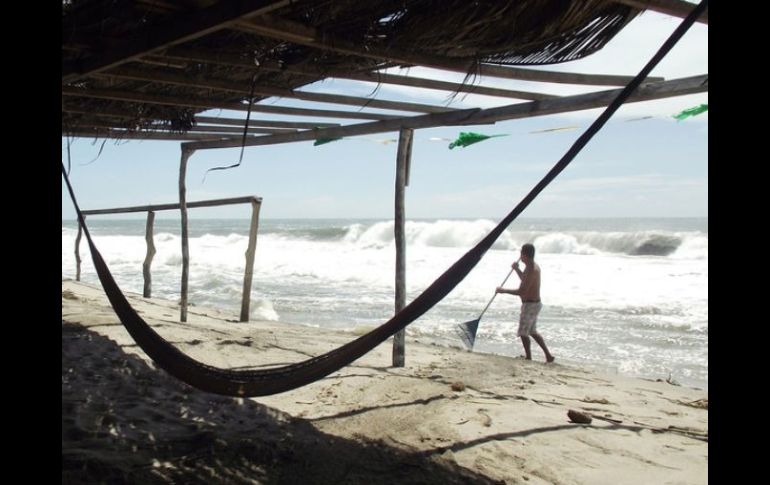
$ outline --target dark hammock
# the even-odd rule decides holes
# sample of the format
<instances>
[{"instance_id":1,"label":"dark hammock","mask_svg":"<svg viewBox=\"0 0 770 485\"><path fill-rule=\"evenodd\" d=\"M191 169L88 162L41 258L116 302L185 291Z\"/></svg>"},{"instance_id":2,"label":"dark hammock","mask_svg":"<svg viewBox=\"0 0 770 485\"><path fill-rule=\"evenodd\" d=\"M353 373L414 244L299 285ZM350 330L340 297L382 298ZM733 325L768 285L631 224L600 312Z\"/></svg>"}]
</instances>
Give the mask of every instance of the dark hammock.
<instances>
[{"instance_id":1,"label":"dark hammock","mask_svg":"<svg viewBox=\"0 0 770 485\"><path fill-rule=\"evenodd\" d=\"M327 353L301 362L277 368L258 370L234 370L217 368L197 361L178 350L150 327L133 309L119 288L94 243L77 202L63 163L61 169L80 222L87 239L96 271L110 303L121 321L137 344L157 365L175 377L201 390L222 395L247 397L271 395L304 386L328 375L351 363L421 316L441 300L463 280L502 233L535 198L574 158L593 136L638 86L706 8L709 0L703 0L672 34L648 63L545 176L489 234L448 269L411 303L381 326L351 342Z\"/></svg>"}]
</instances>

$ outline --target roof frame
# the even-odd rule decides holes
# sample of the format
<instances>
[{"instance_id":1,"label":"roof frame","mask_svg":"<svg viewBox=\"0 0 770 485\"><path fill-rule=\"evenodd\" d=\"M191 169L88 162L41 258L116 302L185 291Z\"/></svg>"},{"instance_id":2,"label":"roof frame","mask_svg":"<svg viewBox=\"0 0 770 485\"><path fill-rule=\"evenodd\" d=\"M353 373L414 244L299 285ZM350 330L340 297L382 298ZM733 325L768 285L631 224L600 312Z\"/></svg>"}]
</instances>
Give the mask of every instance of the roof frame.
<instances>
[{"instance_id":1,"label":"roof frame","mask_svg":"<svg viewBox=\"0 0 770 485\"><path fill-rule=\"evenodd\" d=\"M570 84L621 86L631 81L633 76L575 73L529 69L483 63L477 63L472 60L458 61L432 56L401 52L390 49L386 52L376 48L356 46L342 40L319 35L314 30L299 24L267 15L237 22L236 26L240 30L335 53L386 61L402 65L426 67L469 75L473 73L483 76L520 80ZM646 82L659 82L665 79L660 77L648 77Z\"/></svg>"},{"instance_id":2,"label":"roof frame","mask_svg":"<svg viewBox=\"0 0 770 485\"><path fill-rule=\"evenodd\" d=\"M417 129L451 125L482 124L596 108L607 106L622 90L622 88L558 98L553 100L513 104L500 107L485 109L473 108L444 113L431 114L329 128L301 131L297 133L256 137L245 141L235 138L227 140L185 143L182 148L190 150L266 145L313 140L320 138L336 138L396 131L405 128ZM708 91L708 74L643 85L626 102L637 102Z\"/></svg>"},{"instance_id":3,"label":"roof frame","mask_svg":"<svg viewBox=\"0 0 770 485\"><path fill-rule=\"evenodd\" d=\"M376 42L375 30L361 37L361 16L371 23L382 13L398 7L396 2L380 0L370 19L367 11L353 3L336 6L308 0L194 0L183 4L125 3L126 11L108 18L104 37L99 29L99 12L88 7L102 5L100 0L84 3L83 16L63 16L63 74L63 131L75 129L80 115L94 127L111 126L118 133L126 130L137 134L156 125L168 129L204 128L212 117L195 117L194 113L214 108L303 117L374 120L345 126L311 121L263 121L277 124L261 127L307 130L291 134L307 138L309 132L348 129L356 131L363 125L407 123L403 127L427 116L469 112L445 106L355 96L297 89L331 77L371 83L397 85L459 93L469 93L530 101L499 108L515 107L513 120L525 112L537 117L549 106L574 107L557 112L579 109L581 96L567 96L475 85L470 81L482 76L538 82L616 86L625 85L633 76L575 73L492 64L468 57L450 57L436 52L464 56L471 52L484 52L505 63L509 51L528 62L541 62L548 56L538 51L517 50L519 44L488 44L510 49L495 51L477 43L476 47L402 50L392 43ZM611 17L617 30L643 8L687 13L696 6L680 0L589 0L579 13L570 6L569 14L584 24L571 23L549 13L545 18L559 35L566 35L566 43L546 44L558 52L588 26ZM394 66L421 66L464 74L468 82L458 83L380 72ZM260 103L263 99L276 97L360 107L358 111L299 108ZM442 115L432 118L455 125L492 123L489 110L476 110L485 114L465 119ZM228 118L228 122L211 123L227 134L246 125L248 121ZM426 114L422 116L368 112L369 108ZM579 36L570 48L581 49L595 40ZM474 34L476 25L487 25L487 19L477 17L464 32ZM383 30L386 35L403 33L410 40L416 24L410 24L411 32ZM521 45L541 45L544 39L524 38ZM647 77L645 84L662 83L663 77ZM347 36L345 28L355 24L358 34ZM82 24L79 37L71 33L78 21ZM136 21L148 12L147 28ZM248 120L249 128L259 129L259 120ZM359 44L335 36L366 39ZM288 132L262 137L275 141ZM104 39L110 49L95 47ZM590 36L602 34L602 30L592 30ZM137 120L158 120L149 125ZM563 99L566 104L550 103ZM253 94L255 101L245 102Z\"/></svg>"},{"instance_id":4,"label":"roof frame","mask_svg":"<svg viewBox=\"0 0 770 485\"><path fill-rule=\"evenodd\" d=\"M230 26L239 20L266 13L290 4L291 0L223 0L210 7L172 17L152 28L139 32L136 38L124 41L119 45L73 64L62 65L62 84L71 83L91 74L97 73L130 61L164 48L198 38ZM75 31L74 25L71 29L64 25L63 36Z\"/></svg>"}]
</instances>

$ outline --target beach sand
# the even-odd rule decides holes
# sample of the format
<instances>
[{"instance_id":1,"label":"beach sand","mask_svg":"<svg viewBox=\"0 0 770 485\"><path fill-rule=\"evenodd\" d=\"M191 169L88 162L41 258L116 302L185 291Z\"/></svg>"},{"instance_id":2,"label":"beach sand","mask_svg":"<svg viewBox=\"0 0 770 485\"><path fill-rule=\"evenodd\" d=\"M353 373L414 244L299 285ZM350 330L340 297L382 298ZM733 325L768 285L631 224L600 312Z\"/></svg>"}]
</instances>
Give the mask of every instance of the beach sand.
<instances>
[{"instance_id":1,"label":"beach sand","mask_svg":"<svg viewBox=\"0 0 770 485\"><path fill-rule=\"evenodd\" d=\"M62 281L62 483L159 483L392 484L396 483L617 484L707 484L708 458L708 392L664 382L610 375L558 362L554 364L476 353L417 342L407 334L406 367L392 368L390 339L349 366L307 386L273 396L248 399L230 398L201 392L155 368L119 322L100 287L69 281ZM180 323L176 303L127 293L130 302L161 335L193 358L221 368L279 366L321 354L355 338L356 334L264 321L237 323L237 313L190 306L187 323ZM592 424L573 424L566 415L571 409L592 416ZM536 347L534 357L543 359Z\"/></svg>"}]
</instances>

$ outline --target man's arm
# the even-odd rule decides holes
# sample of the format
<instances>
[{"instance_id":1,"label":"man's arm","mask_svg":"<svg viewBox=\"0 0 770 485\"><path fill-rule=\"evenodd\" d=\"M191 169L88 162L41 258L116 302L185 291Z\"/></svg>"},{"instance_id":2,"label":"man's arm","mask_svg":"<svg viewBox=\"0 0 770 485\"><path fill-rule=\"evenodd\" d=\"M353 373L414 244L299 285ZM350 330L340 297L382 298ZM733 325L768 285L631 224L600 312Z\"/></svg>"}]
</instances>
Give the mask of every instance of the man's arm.
<instances>
[{"instance_id":1,"label":"man's arm","mask_svg":"<svg viewBox=\"0 0 770 485\"><path fill-rule=\"evenodd\" d=\"M529 267L522 273L518 268L518 262L514 264L514 268L517 272L522 280L518 289L508 289L501 287L496 287L496 293L503 293L515 295L519 295L525 292L533 282L533 273Z\"/></svg>"},{"instance_id":2,"label":"man's arm","mask_svg":"<svg viewBox=\"0 0 770 485\"><path fill-rule=\"evenodd\" d=\"M519 268L520 259L518 260L512 264L512 268L517 274L521 281L524 277L524 273Z\"/></svg>"}]
</instances>

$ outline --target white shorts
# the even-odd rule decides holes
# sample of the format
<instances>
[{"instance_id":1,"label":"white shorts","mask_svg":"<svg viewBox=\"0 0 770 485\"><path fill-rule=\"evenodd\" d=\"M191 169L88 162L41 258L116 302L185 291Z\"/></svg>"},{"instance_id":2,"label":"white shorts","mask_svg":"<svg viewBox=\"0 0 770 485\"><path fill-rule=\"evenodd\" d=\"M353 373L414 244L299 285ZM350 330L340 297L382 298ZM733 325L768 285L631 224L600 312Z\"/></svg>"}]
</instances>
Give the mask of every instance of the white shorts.
<instances>
[{"instance_id":1,"label":"white shorts","mask_svg":"<svg viewBox=\"0 0 770 485\"><path fill-rule=\"evenodd\" d=\"M520 336L527 336L537 332L536 327L537 317L543 306L541 302L523 302L521 307L520 320L517 335Z\"/></svg>"}]
</instances>

